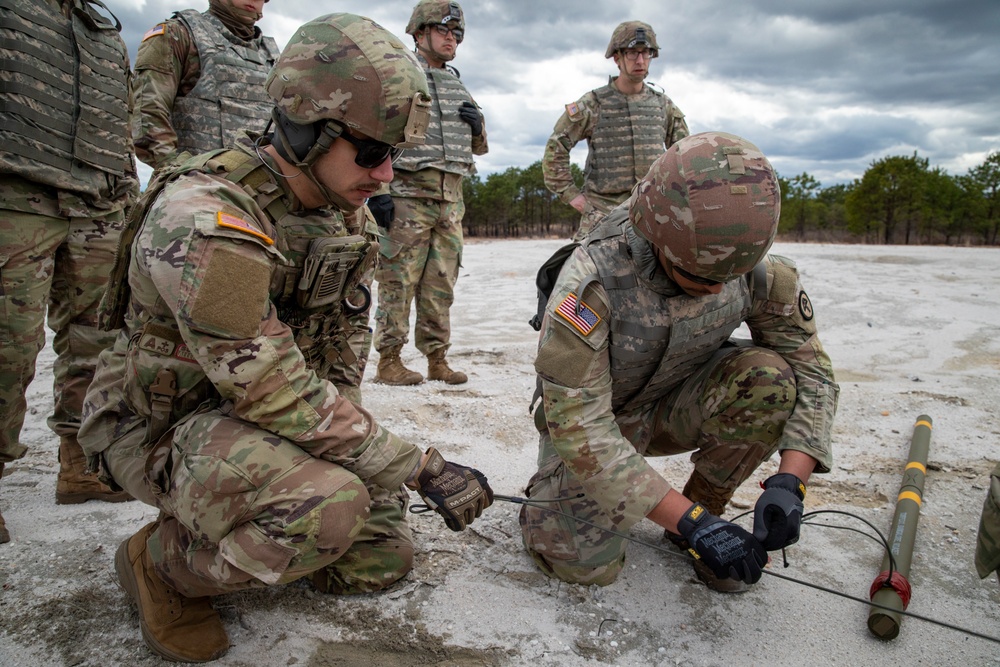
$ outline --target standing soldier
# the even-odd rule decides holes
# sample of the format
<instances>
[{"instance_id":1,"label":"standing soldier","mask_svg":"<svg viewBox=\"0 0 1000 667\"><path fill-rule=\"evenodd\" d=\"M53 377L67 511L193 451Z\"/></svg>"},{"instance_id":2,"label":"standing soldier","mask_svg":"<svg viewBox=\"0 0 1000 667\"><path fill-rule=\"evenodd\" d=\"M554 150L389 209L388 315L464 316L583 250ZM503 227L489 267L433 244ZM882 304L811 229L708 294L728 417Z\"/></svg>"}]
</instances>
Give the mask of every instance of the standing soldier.
<instances>
[{"instance_id":1,"label":"standing soldier","mask_svg":"<svg viewBox=\"0 0 1000 667\"><path fill-rule=\"evenodd\" d=\"M92 498L115 502L128 499L127 493L113 492L85 470L85 460L77 440L83 399L99 354L115 337L97 328L98 304L106 283L123 221L124 209L137 190L134 160L128 141L128 52L119 34L121 25L98 0L0 0L0 123L0 467L22 457L27 449L18 441L26 412L25 392L34 376L36 357L45 343L44 322L48 306L48 325L53 329L55 410L47 422L60 439L56 503L80 503ZM0 516L0 543L10 539Z\"/></svg>"},{"instance_id":2,"label":"standing soldier","mask_svg":"<svg viewBox=\"0 0 1000 667\"><path fill-rule=\"evenodd\" d=\"M768 551L797 541L806 485L813 471L829 471L831 430L838 392L830 361L819 342L813 310L791 260L767 254L777 229L780 199L777 176L765 156L749 141L724 133L704 133L685 138L666 151L642 179L626 205L616 208L564 262L545 307L535 365L543 401L534 417L540 432L539 469L529 482L528 496L541 499L566 499L551 507L620 533L646 517L666 529L673 543L696 552L695 573L712 589L737 593L758 580ZM625 540L600 529L548 511L546 505L521 509L522 535L528 551L545 574L573 583L608 585L620 574L625 558ZM756 506L753 533L720 518L735 490L775 451L781 452L778 473L768 478ZM675 489L647 462L646 457L680 454L691 451L694 469L682 492ZM753 341L730 341L731 335L744 322Z\"/></svg>"},{"instance_id":3,"label":"standing soldier","mask_svg":"<svg viewBox=\"0 0 1000 667\"><path fill-rule=\"evenodd\" d=\"M448 462L433 447L425 452L381 427L366 410L343 396L329 378L331 368L352 362L353 314L368 311L371 295L359 286L378 250L353 224L366 199L392 178L392 157L424 139L429 102L424 74L402 41L365 17L332 13L298 28L265 83L273 104L273 134L246 136L231 149L205 153L158 172L130 220L141 221L130 247L117 258L129 268L107 305L126 303L123 327L113 348L105 351L87 397L87 414L80 440L114 483L161 511L159 517L122 543L115 557L116 574L138 609L143 638L154 653L172 660L207 661L223 655L230 643L210 598L227 592L287 583L308 575L322 592L369 593L393 584L411 570L414 547L406 519L407 487L418 491L454 531L461 530L492 502L492 492L480 472Z\"/></svg>"},{"instance_id":4,"label":"standing soldier","mask_svg":"<svg viewBox=\"0 0 1000 667\"><path fill-rule=\"evenodd\" d=\"M274 39L263 35L255 24L261 17L265 0L209 0L209 10L203 13L190 9L176 12L171 19L157 25L147 32L138 49L132 95L133 113L131 124L132 138L138 158L156 170L184 150L193 154L230 146L243 128L261 132L270 116L271 104L262 86L279 52Z\"/></svg>"},{"instance_id":5,"label":"standing soldier","mask_svg":"<svg viewBox=\"0 0 1000 667\"><path fill-rule=\"evenodd\" d=\"M461 179L475 172L473 156L485 154L488 149L483 115L460 80L458 71L449 65L464 37L465 18L459 3L442 0L421 0L414 9L405 31L414 38L417 57L425 71L432 98L431 117L424 146L407 151L394 165L396 175L388 188L368 203L382 231L380 262L375 275L379 284L375 344L380 356L375 382L396 385L413 385L424 381L421 373L405 368L399 356L408 339L410 306L416 301L415 345L428 359L428 379L454 384L467 382L466 374L451 369L445 358L450 345L450 315L463 247L462 221L465 209Z\"/></svg>"},{"instance_id":6,"label":"standing soldier","mask_svg":"<svg viewBox=\"0 0 1000 667\"><path fill-rule=\"evenodd\" d=\"M684 115L664 93L644 83L652 59L658 57L659 48L653 28L640 20L621 23L614 31L604 57L613 59L621 74L610 79L607 85L589 92L575 102L567 105L546 145L542 166L546 187L583 215L574 239L579 240L614 207L626 200L634 186L664 150L689 134ZM583 139L589 143L582 191L574 182L570 168L570 150Z\"/></svg>"}]
</instances>

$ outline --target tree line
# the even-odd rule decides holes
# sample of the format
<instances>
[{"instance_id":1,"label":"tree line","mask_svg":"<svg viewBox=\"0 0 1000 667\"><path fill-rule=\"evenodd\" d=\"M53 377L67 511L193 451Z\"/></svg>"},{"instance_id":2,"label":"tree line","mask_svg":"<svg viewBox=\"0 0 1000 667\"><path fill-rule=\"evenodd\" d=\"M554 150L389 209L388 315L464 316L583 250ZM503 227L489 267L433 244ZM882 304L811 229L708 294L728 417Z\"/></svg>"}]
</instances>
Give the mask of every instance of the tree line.
<instances>
[{"instance_id":1,"label":"tree line","mask_svg":"<svg viewBox=\"0 0 1000 667\"><path fill-rule=\"evenodd\" d=\"M929 167L929 161L915 153L910 156L889 156L873 162L860 179L823 188L815 178L806 172L789 178L780 177L782 202L779 236L785 240L890 244L997 245L1000 240L1000 152L992 152L986 159L963 175L952 175L938 167ZM463 224L467 236L503 238L532 237L571 237L581 216L544 187L540 160L523 169L515 166L480 179L478 175L465 179L463 186L466 208ZM571 166L577 184L582 183L582 171L575 164Z\"/></svg>"}]
</instances>

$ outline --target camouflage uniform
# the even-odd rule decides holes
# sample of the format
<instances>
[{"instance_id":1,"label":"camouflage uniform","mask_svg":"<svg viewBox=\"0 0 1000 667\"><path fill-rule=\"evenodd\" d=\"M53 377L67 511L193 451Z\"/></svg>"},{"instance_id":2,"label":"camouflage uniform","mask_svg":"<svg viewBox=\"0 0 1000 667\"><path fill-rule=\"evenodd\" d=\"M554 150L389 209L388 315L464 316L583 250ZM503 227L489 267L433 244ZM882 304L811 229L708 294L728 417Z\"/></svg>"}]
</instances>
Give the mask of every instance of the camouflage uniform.
<instances>
[{"instance_id":1,"label":"camouflage uniform","mask_svg":"<svg viewBox=\"0 0 1000 667\"><path fill-rule=\"evenodd\" d=\"M47 306L49 327L55 332L55 410L48 424L62 438L61 457L71 456L83 464L76 440L84 394L93 374L98 354L114 337L97 329L97 307L112 263L125 208L137 191L134 161L127 139L128 53L116 27L98 7L82 0L0 0L0 35L8 46L0 54L0 267L0 466L23 456L26 448L18 441L26 410L25 392L34 375L37 354L45 343L44 322ZM64 62L80 63L66 72Z\"/></svg>"},{"instance_id":2,"label":"camouflage uniform","mask_svg":"<svg viewBox=\"0 0 1000 667\"><path fill-rule=\"evenodd\" d=\"M195 154L232 145L242 129L261 132L269 119L272 104L262 86L279 52L275 40L254 27L254 38L243 39L233 33L210 10L202 13L185 9L147 32L138 49L132 93L133 115L131 121L131 131L137 158L157 169L183 151Z\"/></svg>"},{"instance_id":3,"label":"camouflage uniform","mask_svg":"<svg viewBox=\"0 0 1000 667\"><path fill-rule=\"evenodd\" d=\"M1000 582L1000 463L991 472L989 491L985 500L979 527L975 557L975 564L980 577L985 578L992 572L996 571Z\"/></svg>"},{"instance_id":4,"label":"camouflage uniform","mask_svg":"<svg viewBox=\"0 0 1000 667\"><path fill-rule=\"evenodd\" d=\"M352 287L375 257L373 223L365 231L333 209L294 213L286 179L277 177L260 161L248 139L233 150L206 154L161 177L169 181L150 206L132 248L128 282L132 291L125 324L113 348L104 353L89 395L81 441L89 455L101 456L115 482L166 514L148 540L152 558L162 579L188 596L202 596L290 581L331 564L330 574L348 592L376 590L405 575L411 564L412 540L404 515L407 495L400 487L419 459L421 451L378 426L369 414L336 389L358 385L367 332L367 312L350 315L339 300L319 308L302 307L298 288L305 264L317 258L311 248L336 236L355 256L345 284Z\"/></svg>"},{"instance_id":5,"label":"camouflage uniform","mask_svg":"<svg viewBox=\"0 0 1000 667\"><path fill-rule=\"evenodd\" d=\"M439 350L446 351L450 345L450 310L461 261L463 241L462 222L465 210L461 179L475 173L473 155L484 155L488 150L486 131L477 137L472 135L468 124L460 120L456 110L461 103L472 99L452 68L430 68L418 51L417 57L425 69L433 103L427 143L421 148L406 151L393 165L395 176L388 189L395 206L395 219L389 230L382 230L380 262L375 272L379 284L375 348L380 351L405 345L408 339L410 306L416 300L415 345L423 354L429 355Z\"/></svg>"},{"instance_id":6,"label":"camouflage uniform","mask_svg":"<svg viewBox=\"0 0 1000 667\"><path fill-rule=\"evenodd\" d=\"M638 94L626 95L615 86L616 77L611 77L607 85L589 92L578 100L566 106L547 142L542 162L544 182L547 188L567 204L582 193L586 199L585 207L575 239L580 240L613 208L627 199L632 188L646 173L652 163L664 150L689 134L684 114L662 91L645 83ZM612 57L624 43L625 35L634 34L636 27L648 29L652 50L658 50L651 27L640 22L625 22L615 30L605 57ZM570 168L570 152L575 145L585 140L589 143L582 190L575 184Z\"/></svg>"},{"instance_id":7,"label":"camouflage uniform","mask_svg":"<svg viewBox=\"0 0 1000 667\"><path fill-rule=\"evenodd\" d=\"M696 471L726 499L762 462L778 450L799 450L816 459L822 472L831 466L830 432L838 391L830 361L818 340L812 308L791 260L769 255L750 276L725 283L719 295L690 297L669 279L655 257L653 246L635 232L624 206L615 210L565 262L546 306L536 362L543 402L535 417L540 434L539 469L528 484L527 495L537 499L568 498L557 505L562 511L619 532L627 532L662 500L672 487L644 458L691 452ZM616 579L624 561L624 541L601 530L527 505L521 512L522 537L529 552L544 572L571 582L606 585ZM743 322L750 328L754 344L732 344L728 337ZM574 308L578 293L584 303L578 315Z\"/></svg>"}]
</instances>

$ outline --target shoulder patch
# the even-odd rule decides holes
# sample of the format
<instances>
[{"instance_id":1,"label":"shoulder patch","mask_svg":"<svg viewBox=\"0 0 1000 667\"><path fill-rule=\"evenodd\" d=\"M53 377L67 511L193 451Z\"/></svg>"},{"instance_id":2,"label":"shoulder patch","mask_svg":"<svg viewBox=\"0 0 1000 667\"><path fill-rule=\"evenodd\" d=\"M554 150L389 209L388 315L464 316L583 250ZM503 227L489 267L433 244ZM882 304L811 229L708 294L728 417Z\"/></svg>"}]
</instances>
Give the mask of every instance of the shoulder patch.
<instances>
[{"instance_id":1,"label":"shoulder patch","mask_svg":"<svg viewBox=\"0 0 1000 667\"><path fill-rule=\"evenodd\" d=\"M577 306L578 302L575 293L569 293L555 309L555 313L562 317L585 336L590 334L602 319L598 314L583 301L579 301L579 309Z\"/></svg>"},{"instance_id":2,"label":"shoulder patch","mask_svg":"<svg viewBox=\"0 0 1000 667\"><path fill-rule=\"evenodd\" d=\"M253 226L245 220L239 217L220 211L216 215L216 222L217 226L242 232L260 239L264 241L267 245L274 245L274 240Z\"/></svg>"},{"instance_id":3,"label":"shoulder patch","mask_svg":"<svg viewBox=\"0 0 1000 667\"><path fill-rule=\"evenodd\" d=\"M581 116L582 110L580 106L576 101L565 106L566 112L571 120L576 120Z\"/></svg>"},{"instance_id":4,"label":"shoulder patch","mask_svg":"<svg viewBox=\"0 0 1000 667\"><path fill-rule=\"evenodd\" d=\"M161 23L162 24L158 24L151 29L145 33L141 41L145 41L148 39L165 33L165 24Z\"/></svg>"},{"instance_id":5,"label":"shoulder patch","mask_svg":"<svg viewBox=\"0 0 1000 667\"><path fill-rule=\"evenodd\" d=\"M798 302L799 293L798 274L794 264L783 262L779 260L772 263L773 276L768 298L773 301L784 304L794 304Z\"/></svg>"}]
</instances>

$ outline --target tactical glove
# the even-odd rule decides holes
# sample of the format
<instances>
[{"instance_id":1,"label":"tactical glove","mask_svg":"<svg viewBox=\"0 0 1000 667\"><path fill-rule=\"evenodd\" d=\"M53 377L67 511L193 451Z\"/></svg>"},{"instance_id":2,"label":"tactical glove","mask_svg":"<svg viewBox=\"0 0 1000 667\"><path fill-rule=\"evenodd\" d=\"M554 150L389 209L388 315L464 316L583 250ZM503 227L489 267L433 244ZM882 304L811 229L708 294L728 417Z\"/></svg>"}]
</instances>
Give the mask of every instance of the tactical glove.
<instances>
[{"instance_id":1,"label":"tactical glove","mask_svg":"<svg viewBox=\"0 0 1000 667\"><path fill-rule=\"evenodd\" d=\"M493 492L487 482L487 478L478 470L445 461L436 448L428 448L426 459L416 474L417 491L427 504L444 518L446 525L453 531L461 531L493 503Z\"/></svg>"},{"instance_id":2,"label":"tactical glove","mask_svg":"<svg viewBox=\"0 0 1000 667\"><path fill-rule=\"evenodd\" d=\"M804 508L805 484L796 476L789 473L778 473L765 480L762 485L765 490L761 495L755 505L753 534L766 550L772 551L781 549L797 542Z\"/></svg>"},{"instance_id":3,"label":"tactical glove","mask_svg":"<svg viewBox=\"0 0 1000 667\"><path fill-rule=\"evenodd\" d=\"M394 218L394 203L391 196L387 194L382 194L369 198L367 204L378 226L388 231Z\"/></svg>"},{"instance_id":4,"label":"tactical glove","mask_svg":"<svg viewBox=\"0 0 1000 667\"><path fill-rule=\"evenodd\" d=\"M767 553L757 540L743 528L713 515L701 503L693 503L678 524L678 531L688 542L694 555L703 561L719 579L732 578L751 584L755 583L762 577L762 568L767 562Z\"/></svg>"},{"instance_id":5,"label":"tactical glove","mask_svg":"<svg viewBox=\"0 0 1000 667\"><path fill-rule=\"evenodd\" d=\"M458 109L458 113L463 121L470 125L472 135L477 137L481 135L483 131L483 118L475 104L466 100Z\"/></svg>"}]
</instances>

